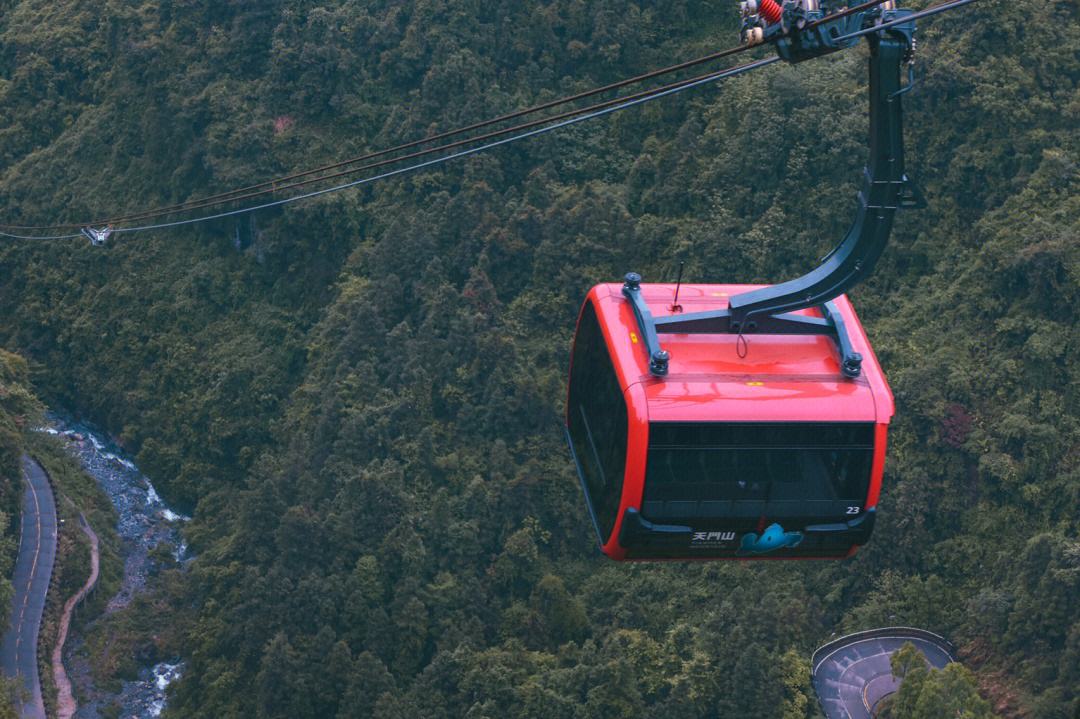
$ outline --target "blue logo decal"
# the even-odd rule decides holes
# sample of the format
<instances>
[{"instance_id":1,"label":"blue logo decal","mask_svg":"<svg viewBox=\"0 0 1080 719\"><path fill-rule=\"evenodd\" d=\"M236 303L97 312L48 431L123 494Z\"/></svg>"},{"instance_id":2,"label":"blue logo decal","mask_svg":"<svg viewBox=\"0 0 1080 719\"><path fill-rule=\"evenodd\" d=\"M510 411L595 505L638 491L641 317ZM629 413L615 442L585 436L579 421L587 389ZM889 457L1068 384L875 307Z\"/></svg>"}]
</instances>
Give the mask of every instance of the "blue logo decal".
<instances>
[{"instance_id":1,"label":"blue logo decal","mask_svg":"<svg viewBox=\"0 0 1080 719\"><path fill-rule=\"evenodd\" d=\"M746 533L742 538L738 554L762 554L782 548L799 546L803 539L803 534L799 532L785 532L779 523L775 523L769 526L759 537L756 533Z\"/></svg>"}]
</instances>

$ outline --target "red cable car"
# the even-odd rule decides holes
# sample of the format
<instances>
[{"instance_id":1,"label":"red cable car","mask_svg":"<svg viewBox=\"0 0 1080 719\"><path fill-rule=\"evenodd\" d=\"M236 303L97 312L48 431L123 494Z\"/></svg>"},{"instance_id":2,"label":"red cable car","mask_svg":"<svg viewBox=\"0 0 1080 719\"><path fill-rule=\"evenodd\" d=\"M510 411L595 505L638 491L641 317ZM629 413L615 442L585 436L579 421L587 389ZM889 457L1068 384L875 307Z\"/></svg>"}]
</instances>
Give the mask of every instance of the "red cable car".
<instances>
[{"instance_id":1,"label":"red cable car","mask_svg":"<svg viewBox=\"0 0 1080 719\"><path fill-rule=\"evenodd\" d=\"M602 550L614 559L847 557L869 538L883 475L887 426L894 408L888 385L851 305L844 296L829 303L845 325L852 350L862 356L859 375L847 377L833 339L823 335L672 334L664 343L670 356L666 375L654 376L636 316L620 285L610 283L592 288L581 311L572 359L566 429ZM679 302L686 313L728 309L728 299L754 287L723 285L685 285L679 291ZM681 317L672 308L676 285L640 285L637 291L656 320ZM821 313L803 309L799 316L822 319Z\"/></svg>"},{"instance_id":2,"label":"red cable car","mask_svg":"<svg viewBox=\"0 0 1080 719\"><path fill-rule=\"evenodd\" d=\"M910 10L873 9L844 18L840 29L822 23L806 34L783 35L776 43L780 55L793 63L835 50L851 28L902 20L869 35L870 155L859 194L856 218L844 240L809 274L777 285L642 285L640 276L630 272L624 284L603 284L591 289L580 312L571 361L565 430L603 553L617 560L761 558L844 558L869 541L884 470L887 425L893 413L893 400L884 375L845 292L870 273L886 244L897 208L922 206L921 197L903 171L901 96L910 88L914 22L901 22ZM900 66L909 64L908 85L901 84ZM765 25L765 37L780 31Z\"/></svg>"}]
</instances>

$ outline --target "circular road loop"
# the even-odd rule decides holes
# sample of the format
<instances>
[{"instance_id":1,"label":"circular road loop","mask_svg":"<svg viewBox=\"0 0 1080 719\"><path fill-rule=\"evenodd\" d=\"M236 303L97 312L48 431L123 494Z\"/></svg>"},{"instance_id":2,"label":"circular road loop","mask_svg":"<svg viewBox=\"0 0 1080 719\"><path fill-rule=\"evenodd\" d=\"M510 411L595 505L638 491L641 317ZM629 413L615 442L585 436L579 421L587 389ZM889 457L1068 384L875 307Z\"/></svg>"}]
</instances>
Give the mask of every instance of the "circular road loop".
<instances>
[{"instance_id":1,"label":"circular road loop","mask_svg":"<svg viewBox=\"0 0 1080 719\"><path fill-rule=\"evenodd\" d=\"M871 719L875 707L881 699L896 691L898 684L892 675L890 660L891 655L909 642L922 652L930 665L939 669L952 661L952 646L939 635L919 629L899 627L873 630L842 637L818 649L812 660L813 684L823 711L829 719Z\"/></svg>"}]
</instances>

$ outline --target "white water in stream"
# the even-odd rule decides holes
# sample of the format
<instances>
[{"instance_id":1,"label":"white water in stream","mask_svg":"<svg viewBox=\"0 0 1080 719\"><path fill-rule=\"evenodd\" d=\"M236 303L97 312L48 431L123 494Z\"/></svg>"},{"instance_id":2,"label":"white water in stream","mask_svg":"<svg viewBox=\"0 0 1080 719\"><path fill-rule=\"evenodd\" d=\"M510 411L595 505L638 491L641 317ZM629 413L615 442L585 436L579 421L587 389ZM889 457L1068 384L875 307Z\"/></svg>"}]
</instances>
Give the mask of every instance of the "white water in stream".
<instances>
[{"instance_id":1,"label":"white water in stream","mask_svg":"<svg viewBox=\"0 0 1080 719\"><path fill-rule=\"evenodd\" d=\"M119 515L117 530L122 542L124 574L120 590L107 602L106 613L122 610L138 594L145 591L154 567L149 552L162 542L173 547L172 555L177 562L183 564L191 559L179 529L191 518L169 509L151 483L119 449L86 426L52 415L44 432L65 438L67 448L111 499ZM153 719L160 716L166 705L166 691L169 684L180 677L184 666L182 661L175 659L142 668L137 681L125 681L119 695L110 695L88 685L89 679L85 672L76 683L80 708L75 716L80 719L99 719L99 709L119 703L121 719ZM73 652L66 652L65 664L70 664Z\"/></svg>"}]
</instances>

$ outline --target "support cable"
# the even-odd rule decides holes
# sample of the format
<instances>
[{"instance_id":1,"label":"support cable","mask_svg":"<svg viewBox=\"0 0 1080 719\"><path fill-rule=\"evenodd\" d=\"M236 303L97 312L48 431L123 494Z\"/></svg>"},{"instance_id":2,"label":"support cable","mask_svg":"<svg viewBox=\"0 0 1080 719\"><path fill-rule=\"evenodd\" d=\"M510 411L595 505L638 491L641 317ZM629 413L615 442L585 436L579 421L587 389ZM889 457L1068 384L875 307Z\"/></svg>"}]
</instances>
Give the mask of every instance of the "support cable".
<instances>
[{"instance_id":1,"label":"support cable","mask_svg":"<svg viewBox=\"0 0 1080 719\"><path fill-rule=\"evenodd\" d=\"M327 188L251 207L246 207L205 216L163 223L130 227L113 228L112 234L141 232L195 224L284 205L303 200L313 198L427 168L566 127L601 117L645 103L726 78L752 71L779 61L779 57L774 56L709 74L664 90L655 92L586 114L454 153ZM0 236L16 239L60 240L81 237L79 233L46 237L24 236L0 232Z\"/></svg>"},{"instance_id":2,"label":"support cable","mask_svg":"<svg viewBox=\"0 0 1080 719\"><path fill-rule=\"evenodd\" d=\"M716 78L717 71L709 73L630 95L610 100L587 107L568 111L560 114L534 120L511 127L495 130L485 134L455 141L447 144L421 150L402 156L383 160L321 176L280 185L270 188L232 197L223 201L209 202L187 208L187 210L201 209L227 202L236 202L336 179L446 151L455 149L479 142L484 142L500 136L523 131L551 123L559 122L569 118L592 113L636 100L646 98L675 89L696 85L698 81ZM129 219L151 219L172 212L164 212L134 217Z\"/></svg>"},{"instance_id":3,"label":"support cable","mask_svg":"<svg viewBox=\"0 0 1080 719\"><path fill-rule=\"evenodd\" d=\"M374 159L429 143L449 138L538 112L714 61L753 49L759 45L740 45L603 86L522 109L497 117L330 164L260 182L252 185L176 204L109 218L98 219L91 222L53 225L14 225L0 224L0 228L22 230L72 229L87 226L100 226L141 219L149 219L186 210L196 209L280 191L283 183ZM888 0L869 0L807 24L804 31L880 5ZM603 103L525 125L532 126L548 121L556 121L576 113L585 114L607 105ZM503 134L520 130L525 126L504 129ZM473 140L479 141L500 133L489 133ZM780 35L770 39L770 43L781 39L787 35ZM609 102L613 104L630 98L617 98ZM338 173L325 179L340 177L345 173ZM384 161L373 166L390 164ZM657 90L666 90L669 85ZM430 153L441 148L432 148ZM419 156L415 153L406 157Z\"/></svg>"},{"instance_id":4,"label":"support cable","mask_svg":"<svg viewBox=\"0 0 1080 719\"><path fill-rule=\"evenodd\" d=\"M754 70L779 61L780 57L770 57L711 74L693 82L597 111L479 146L467 149L445 156L335 186L253 207L239 209L199 218L135 227L114 229L114 234L154 230L213 220L282 205L331 193L427 168L514 142L543 134L572 125L614 113L644 103L715 81Z\"/></svg>"},{"instance_id":5,"label":"support cable","mask_svg":"<svg viewBox=\"0 0 1080 719\"><path fill-rule=\"evenodd\" d=\"M952 0L947 2L886 22L874 25L836 38L836 42L859 37L877 32L902 24L928 17L972 3L978 0Z\"/></svg>"},{"instance_id":6,"label":"support cable","mask_svg":"<svg viewBox=\"0 0 1080 719\"><path fill-rule=\"evenodd\" d=\"M213 197L190 201L182 206L130 215L125 219L148 219L177 211L182 208L191 209L236 201L328 180L489 139L511 132L527 131L447 155L334 186L271 202L178 221L110 229L113 234L140 232L189 225L266 209L320 196L427 168L603 116L722 79L751 71L778 61L780 57L770 57L650 90L501 130L325 176L277 187L278 179L215 196L228 198L212 203ZM448 137L601 92L619 87L748 49L756 46L740 46L735 48L606 86L571 97L518 111L502 117L367 155L289 176L281 179L295 179L435 140ZM924 17L928 17L972 3L977 0L951 0L933 7L839 37L838 41L860 37ZM883 0L872 0L808 24L807 29L880 4ZM0 237L25 240L61 240L82 237L82 232L47 236L21 235L0 231ZM47 226L0 226L11 229L60 229L85 226L71 224ZM240 196L233 196L245 190L268 186L274 185L271 189ZM209 205L191 206L201 202ZM109 224L104 221L90 224Z\"/></svg>"}]
</instances>

